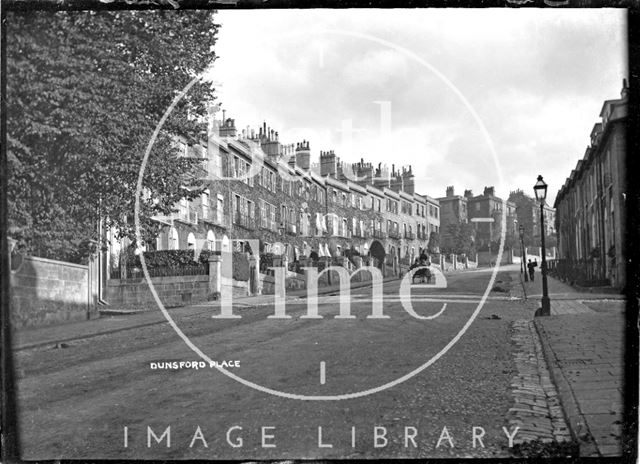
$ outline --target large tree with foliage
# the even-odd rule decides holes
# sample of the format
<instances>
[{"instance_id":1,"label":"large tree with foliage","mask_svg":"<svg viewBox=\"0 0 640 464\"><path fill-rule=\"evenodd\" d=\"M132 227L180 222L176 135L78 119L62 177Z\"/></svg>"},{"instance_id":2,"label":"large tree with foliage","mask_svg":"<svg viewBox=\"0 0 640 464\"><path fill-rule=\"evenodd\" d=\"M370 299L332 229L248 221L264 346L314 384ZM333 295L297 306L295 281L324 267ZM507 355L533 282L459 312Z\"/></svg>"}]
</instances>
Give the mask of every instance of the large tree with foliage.
<instances>
[{"instance_id":1,"label":"large tree with foliage","mask_svg":"<svg viewBox=\"0 0 640 464\"><path fill-rule=\"evenodd\" d=\"M535 214L536 203L534 199L527 195L520 189L512 191L509 196L509 201L516 203L516 212L518 223L518 227L522 226L524 230L524 242L526 246L532 246L534 245L533 241L535 236L533 214Z\"/></svg>"},{"instance_id":2,"label":"large tree with foliage","mask_svg":"<svg viewBox=\"0 0 640 464\"><path fill-rule=\"evenodd\" d=\"M447 226L446 233L442 238L441 251L446 254L450 253L459 254L465 254L470 257L476 253L475 242L475 233L473 225L469 223L452 223Z\"/></svg>"},{"instance_id":3,"label":"large tree with foliage","mask_svg":"<svg viewBox=\"0 0 640 464\"><path fill-rule=\"evenodd\" d=\"M439 234L434 231L432 231L429 236L429 240L428 242L427 249L429 253L435 253L439 252L440 246L440 238Z\"/></svg>"},{"instance_id":4,"label":"large tree with foliage","mask_svg":"<svg viewBox=\"0 0 640 464\"><path fill-rule=\"evenodd\" d=\"M196 76L212 64L217 27L211 11L78 11L74 12L12 12L7 15L7 118L9 177L9 233L24 251L43 256L81 262L99 245L98 220L104 218L124 236L134 237L133 216L137 180L144 152L156 125L177 94ZM145 237L153 237L159 225L150 220L151 215L169 214L180 197L193 198L199 189L187 189L198 167L192 158L180 157L173 140L176 135L192 141L206 133L206 107L214 98L211 84L202 80L181 100L167 121L150 155L143 183L149 194L141 202L141 220Z\"/></svg>"}]
</instances>

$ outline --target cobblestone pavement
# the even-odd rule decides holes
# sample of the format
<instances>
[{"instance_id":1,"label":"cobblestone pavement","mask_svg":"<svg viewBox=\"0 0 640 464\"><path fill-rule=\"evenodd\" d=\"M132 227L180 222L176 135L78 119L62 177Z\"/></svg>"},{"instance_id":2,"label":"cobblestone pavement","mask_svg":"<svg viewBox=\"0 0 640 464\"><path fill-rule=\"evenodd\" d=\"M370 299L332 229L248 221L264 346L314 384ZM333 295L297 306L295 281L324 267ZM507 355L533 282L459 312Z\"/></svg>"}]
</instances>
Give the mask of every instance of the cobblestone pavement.
<instances>
[{"instance_id":1,"label":"cobblestone pavement","mask_svg":"<svg viewBox=\"0 0 640 464\"><path fill-rule=\"evenodd\" d=\"M548 277L548 284L551 303L551 316L535 318L535 326L539 333L543 352L553 381L556 387L569 427L579 442L581 456L618 456L622 454L623 396L625 303L620 295L579 292L554 278ZM541 279L539 275L536 281L523 284L527 295L526 305L533 311L540 306L541 290ZM514 296L524 297L522 283L513 287Z\"/></svg>"},{"instance_id":2,"label":"cobblestone pavement","mask_svg":"<svg viewBox=\"0 0 640 464\"><path fill-rule=\"evenodd\" d=\"M539 440L544 443L571 441L571 435L564 418L557 392L551 380L543 355L539 338L532 321L528 320L517 320L512 323L513 332L512 339L517 348L514 352L515 361L517 372L511 384L512 392L515 402L514 406L509 409L509 423L512 428L519 427L520 431L513 443L518 444Z\"/></svg>"}]
</instances>

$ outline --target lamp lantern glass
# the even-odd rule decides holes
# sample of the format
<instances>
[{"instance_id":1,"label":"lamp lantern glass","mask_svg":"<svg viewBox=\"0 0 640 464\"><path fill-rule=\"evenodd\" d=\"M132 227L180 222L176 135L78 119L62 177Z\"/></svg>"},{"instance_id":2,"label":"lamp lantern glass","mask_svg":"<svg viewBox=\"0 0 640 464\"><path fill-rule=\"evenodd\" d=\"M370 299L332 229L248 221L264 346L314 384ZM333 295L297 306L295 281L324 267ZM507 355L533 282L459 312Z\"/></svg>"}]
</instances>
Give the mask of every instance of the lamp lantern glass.
<instances>
[{"instance_id":1,"label":"lamp lantern glass","mask_svg":"<svg viewBox=\"0 0 640 464\"><path fill-rule=\"evenodd\" d=\"M538 202L542 203L545 201L547 193L547 185L543 180L543 178L540 174L537 179L537 181L533 188L535 193L536 199Z\"/></svg>"}]
</instances>

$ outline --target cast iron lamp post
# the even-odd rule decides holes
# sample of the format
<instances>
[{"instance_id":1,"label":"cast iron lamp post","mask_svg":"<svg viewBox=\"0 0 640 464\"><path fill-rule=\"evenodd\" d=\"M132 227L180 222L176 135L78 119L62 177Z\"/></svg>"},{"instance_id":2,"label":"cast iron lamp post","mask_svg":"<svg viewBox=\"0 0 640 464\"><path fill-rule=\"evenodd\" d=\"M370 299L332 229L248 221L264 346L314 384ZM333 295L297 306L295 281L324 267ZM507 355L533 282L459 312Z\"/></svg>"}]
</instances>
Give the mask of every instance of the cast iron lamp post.
<instances>
[{"instance_id":1,"label":"cast iron lamp post","mask_svg":"<svg viewBox=\"0 0 640 464\"><path fill-rule=\"evenodd\" d=\"M521 245L521 274L524 273L524 278L525 282L528 282L528 273L526 267L526 260L524 242L524 226L520 223L519 230L519 234Z\"/></svg>"},{"instance_id":2,"label":"cast iron lamp post","mask_svg":"<svg viewBox=\"0 0 640 464\"><path fill-rule=\"evenodd\" d=\"M546 257L545 240L544 211L544 206L547 193L547 185L543 180L543 178L540 174L534 187L536 199L540 204L540 216L541 238L541 249L542 259L541 268L543 293L542 300L541 316L550 316L550 302L548 294Z\"/></svg>"}]
</instances>

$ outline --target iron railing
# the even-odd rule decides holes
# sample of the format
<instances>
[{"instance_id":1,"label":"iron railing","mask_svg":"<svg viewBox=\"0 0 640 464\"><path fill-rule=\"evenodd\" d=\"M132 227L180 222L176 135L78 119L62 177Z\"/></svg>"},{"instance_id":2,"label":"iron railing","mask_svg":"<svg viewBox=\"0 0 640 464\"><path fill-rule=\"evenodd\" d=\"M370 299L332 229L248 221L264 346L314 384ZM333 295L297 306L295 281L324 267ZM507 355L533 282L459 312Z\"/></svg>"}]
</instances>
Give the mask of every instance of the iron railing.
<instances>
[{"instance_id":1,"label":"iron railing","mask_svg":"<svg viewBox=\"0 0 640 464\"><path fill-rule=\"evenodd\" d=\"M234 224L249 230L255 230L256 228L255 219L250 216L242 214L236 214L234 218Z\"/></svg>"},{"instance_id":2,"label":"iron railing","mask_svg":"<svg viewBox=\"0 0 640 464\"><path fill-rule=\"evenodd\" d=\"M278 227L277 228L277 223L276 221L269 218L264 218L260 217L259 222L259 227L263 229L266 229L272 231L277 231Z\"/></svg>"},{"instance_id":3,"label":"iron railing","mask_svg":"<svg viewBox=\"0 0 640 464\"><path fill-rule=\"evenodd\" d=\"M391 238L396 239L400 239L401 237L401 235L399 231L397 230L392 230L388 232L388 236Z\"/></svg>"},{"instance_id":4,"label":"iron railing","mask_svg":"<svg viewBox=\"0 0 640 464\"><path fill-rule=\"evenodd\" d=\"M357 228L353 233L352 236L355 238L367 238L367 234L366 230Z\"/></svg>"},{"instance_id":5,"label":"iron railing","mask_svg":"<svg viewBox=\"0 0 640 464\"><path fill-rule=\"evenodd\" d=\"M180 209L175 213L173 214L173 218L180 221L191 224L198 224L198 213L195 208L190 207L185 209Z\"/></svg>"},{"instance_id":6,"label":"iron railing","mask_svg":"<svg viewBox=\"0 0 640 464\"><path fill-rule=\"evenodd\" d=\"M216 208L202 208L202 214L201 219L206 222L223 227L228 227L229 225L228 217L224 215L223 211L219 210Z\"/></svg>"},{"instance_id":7,"label":"iron railing","mask_svg":"<svg viewBox=\"0 0 640 464\"><path fill-rule=\"evenodd\" d=\"M148 268L149 276L154 277L185 276L209 275L209 264L194 264L196 265L173 266ZM138 267L128 267L125 274L124 269L120 267L110 270L110 279L122 279L126 273L126 279L140 279L145 277L143 270Z\"/></svg>"},{"instance_id":8,"label":"iron railing","mask_svg":"<svg viewBox=\"0 0 640 464\"><path fill-rule=\"evenodd\" d=\"M547 267L550 275L557 277L559 279L572 285L587 286L604 286L610 284L606 278L601 260L587 259L576 260L564 259L547 261Z\"/></svg>"}]
</instances>

